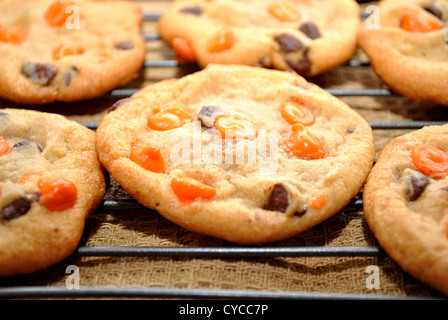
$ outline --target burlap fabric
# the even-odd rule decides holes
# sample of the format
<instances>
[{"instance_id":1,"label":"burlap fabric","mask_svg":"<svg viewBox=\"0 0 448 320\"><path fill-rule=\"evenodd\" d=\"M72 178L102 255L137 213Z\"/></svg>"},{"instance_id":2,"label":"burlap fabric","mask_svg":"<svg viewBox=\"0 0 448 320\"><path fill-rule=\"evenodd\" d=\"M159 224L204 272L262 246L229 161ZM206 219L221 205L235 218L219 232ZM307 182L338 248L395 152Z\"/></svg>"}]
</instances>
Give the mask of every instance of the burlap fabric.
<instances>
[{"instance_id":1,"label":"burlap fabric","mask_svg":"<svg viewBox=\"0 0 448 320\"><path fill-rule=\"evenodd\" d=\"M161 257L81 257L75 255L48 269L34 274L0 279L0 287L19 286L65 286L67 277L66 267L75 264L80 270L80 287L167 288L265 290L297 292L359 294L435 297L439 294L401 270L389 257L313 257L261 258L193 258L179 257L175 258ZM88 219L81 246L148 246L152 247L189 246L231 246L231 244L184 230L161 217L155 211L144 210L98 210ZM377 245L364 219L363 211L355 212L341 212L327 221L296 237L270 246L292 247L333 246L373 246ZM399 96L387 97L364 96L360 97L340 97L369 121L448 120L448 108L424 105L409 101ZM385 87L368 66L357 67L345 66L310 80L324 88L337 89L380 89ZM66 105L57 104L33 108L38 110L61 113L71 119L84 122L99 121L117 97L105 96L94 100ZM146 67L127 88L140 88L167 78L180 77L198 69L194 67ZM159 40L147 40L147 61L173 60L173 51ZM374 130L378 152L394 137L409 132L408 130ZM145 13L160 13L170 1L139 1ZM379 289L369 289L366 283L369 274L365 272L369 266L376 266L380 269ZM113 181L105 199L131 199L126 193ZM156 20L151 19L144 22L143 30L144 34L156 34ZM3 101L2 107L22 107ZM366 59L360 52L359 59Z\"/></svg>"}]
</instances>

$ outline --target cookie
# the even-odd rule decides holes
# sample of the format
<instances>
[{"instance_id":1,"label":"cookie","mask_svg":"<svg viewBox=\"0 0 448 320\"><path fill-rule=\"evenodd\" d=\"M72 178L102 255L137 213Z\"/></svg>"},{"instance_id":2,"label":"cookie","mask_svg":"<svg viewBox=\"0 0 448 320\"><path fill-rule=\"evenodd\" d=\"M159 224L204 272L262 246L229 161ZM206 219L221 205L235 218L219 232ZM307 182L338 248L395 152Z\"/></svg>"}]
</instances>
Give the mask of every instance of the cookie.
<instances>
[{"instance_id":1,"label":"cookie","mask_svg":"<svg viewBox=\"0 0 448 320\"><path fill-rule=\"evenodd\" d=\"M202 70L179 79L165 80L147 87L132 96L114 104L98 126L96 144L100 160L111 175L129 194L146 207L154 209L169 220L189 230L235 243L254 244L278 241L291 237L327 219L342 209L360 190L374 161L374 144L371 127L354 110L338 99L294 73L241 65L211 65Z\"/></svg>"},{"instance_id":2,"label":"cookie","mask_svg":"<svg viewBox=\"0 0 448 320\"><path fill-rule=\"evenodd\" d=\"M140 8L134 3L125 1L53 0L25 0L21 1L3 0L0 4L0 59L8 63L0 63L0 97L20 104L45 104L57 101L70 102L93 98L105 93L132 80L142 66L145 56L145 45L140 33L140 26L142 22Z\"/></svg>"},{"instance_id":3,"label":"cookie","mask_svg":"<svg viewBox=\"0 0 448 320\"><path fill-rule=\"evenodd\" d=\"M365 216L369 226L380 244L384 249L404 270L420 280L427 283L444 293L448 294L448 139L448 125L427 127L397 138L390 142L380 154L377 161L367 181L363 194Z\"/></svg>"},{"instance_id":4,"label":"cookie","mask_svg":"<svg viewBox=\"0 0 448 320\"><path fill-rule=\"evenodd\" d=\"M174 48L178 62L196 62L199 66L204 67L209 64L239 64L294 71L303 76L311 77L337 67L349 61L356 51L356 35L360 22L360 7L354 0L323 0L319 1L299 0L284 1L262 0L253 1L221 0L210 1L198 0L178 0L172 2L160 18L158 26L160 37Z\"/></svg>"},{"instance_id":5,"label":"cookie","mask_svg":"<svg viewBox=\"0 0 448 320\"><path fill-rule=\"evenodd\" d=\"M94 143L94 132L59 115L27 110L11 109L0 109L0 276L8 276L29 273L44 269L64 259L76 249L82 235L86 218L102 200L106 187L103 169L98 159Z\"/></svg>"},{"instance_id":6,"label":"cookie","mask_svg":"<svg viewBox=\"0 0 448 320\"><path fill-rule=\"evenodd\" d=\"M386 0L380 2L377 12L379 16L374 20L368 20L360 29L358 36L358 42L360 47L370 59L372 68L381 80L394 91L414 101L433 104L448 105L448 95L445 82L448 75L448 56L446 52L446 47L448 36L446 25L448 18L448 0L414 0L408 1Z\"/></svg>"}]
</instances>

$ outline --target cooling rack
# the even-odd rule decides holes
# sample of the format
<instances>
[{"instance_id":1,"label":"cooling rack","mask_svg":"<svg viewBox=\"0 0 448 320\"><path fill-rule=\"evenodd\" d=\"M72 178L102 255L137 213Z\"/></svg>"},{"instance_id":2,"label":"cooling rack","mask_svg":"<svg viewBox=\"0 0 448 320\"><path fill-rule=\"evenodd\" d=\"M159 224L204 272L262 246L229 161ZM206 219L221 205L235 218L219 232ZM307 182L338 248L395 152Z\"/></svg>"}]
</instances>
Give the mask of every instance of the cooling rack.
<instances>
[{"instance_id":1,"label":"cooling rack","mask_svg":"<svg viewBox=\"0 0 448 320\"><path fill-rule=\"evenodd\" d=\"M414 295L399 295L355 293L307 292L269 290L188 288L177 287L173 288L157 287L100 286L82 287L70 290L63 286L46 285L36 281L37 285L16 285L0 286L0 299L47 298L151 298L184 299L254 299L349 300L440 299L444 298L436 293L424 296ZM376 257L388 257L379 246L272 246L255 247L233 246L101 246L80 245L72 256L81 258L94 257L106 257L127 258L132 257L176 259L180 258L191 259L219 259L290 258L318 257L335 258ZM386 88L323 88L333 95L341 98L358 97L401 98ZM442 125L448 122L431 120L413 121L368 121L374 131L415 130L431 125ZM104 199L94 214L99 214L103 212L137 210L146 209L132 199ZM147 59L144 64L144 69L149 70L156 68L181 68L174 59ZM131 96L141 88L117 88L106 95L104 99L119 99ZM362 192L340 212L363 212ZM370 66L369 61L365 59L354 58L344 67L356 69ZM157 22L162 12L144 12L143 17L146 22ZM147 43L155 42L160 40L157 33L144 33L143 36ZM93 130L98 127L100 121L78 121L83 125Z\"/></svg>"}]
</instances>

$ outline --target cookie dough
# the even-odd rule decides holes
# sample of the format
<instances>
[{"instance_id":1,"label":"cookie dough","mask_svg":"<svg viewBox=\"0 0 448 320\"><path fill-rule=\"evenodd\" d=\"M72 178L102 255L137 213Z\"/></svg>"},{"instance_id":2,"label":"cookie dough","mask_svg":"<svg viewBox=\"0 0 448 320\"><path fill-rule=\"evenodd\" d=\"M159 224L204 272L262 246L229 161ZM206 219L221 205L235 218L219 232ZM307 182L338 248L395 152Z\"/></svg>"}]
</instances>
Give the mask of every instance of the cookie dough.
<instances>
[{"instance_id":1,"label":"cookie dough","mask_svg":"<svg viewBox=\"0 0 448 320\"><path fill-rule=\"evenodd\" d=\"M137 4L126 1L54 0L25 0L21 1L3 0L0 4L0 84L0 97L20 104L48 104L56 101L69 102L93 98L105 93L132 80L143 64L145 56L145 45L140 33L140 26L142 21L140 9Z\"/></svg>"},{"instance_id":2,"label":"cookie dough","mask_svg":"<svg viewBox=\"0 0 448 320\"><path fill-rule=\"evenodd\" d=\"M140 203L157 211L171 221L190 230L236 243L251 244L278 241L295 235L327 219L342 209L360 190L374 162L374 144L371 126L346 104L294 73L240 65L209 65L203 70L179 79L166 80L149 86L132 96L115 104L103 119L97 131L97 148L101 162L116 181Z\"/></svg>"},{"instance_id":3,"label":"cookie dough","mask_svg":"<svg viewBox=\"0 0 448 320\"><path fill-rule=\"evenodd\" d=\"M8 276L39 271L59 262L71 254L77 247L84 229L85 220L101 201L106 189L104 173L96 152L94 142L94 132L59 115L26 110L10 109L0 109L0 276Z\"/></svg>"},{"instance_id":4,"label":"cookie dough","mask_svg":"<svg viewBox=\"0 0 448 320\"><path fill-rule=\"evenodd\" d=\"M364 209L367 222L382 247L406 272L448 295L448 125L428 127L394 139L380 154L364 188Z\"/></svg>"},{"instance_id":5,"label":"cookie dough","mask_svg":"<svg viewBox=\"0 0 448 320\"><path fill-rule=\"evenodd\" d=\"M448 53L447 49L448 31L446 27L448 19L448 0L386 0L379 3L377 21L370 20L359 29L358 40L359 46L367 55L370 59L372 67L381 80L394 91L412 100L425 103L448 105L448 97L446 81L448 74Z\"/></svg>"},{"instance_id":6,"label":"cookie dough","mask_svg":"<svg viewBox=\"0 0 448 320\"><path fill-rule=\"evenodd\" d=\"M311 77L337 67L347 62L356 52L356 36L360 21L360 7L354 0L322 0L318 1L296 0L275 1L271 0L252 0L248 1L228 0L205 1L201 0L178 0L172 2L159 21L159 32L162 39L174 48L178 62L197 62L202 68L209 64L239 64L294 71L303 76Z\"/></svg>"}]
</instances>

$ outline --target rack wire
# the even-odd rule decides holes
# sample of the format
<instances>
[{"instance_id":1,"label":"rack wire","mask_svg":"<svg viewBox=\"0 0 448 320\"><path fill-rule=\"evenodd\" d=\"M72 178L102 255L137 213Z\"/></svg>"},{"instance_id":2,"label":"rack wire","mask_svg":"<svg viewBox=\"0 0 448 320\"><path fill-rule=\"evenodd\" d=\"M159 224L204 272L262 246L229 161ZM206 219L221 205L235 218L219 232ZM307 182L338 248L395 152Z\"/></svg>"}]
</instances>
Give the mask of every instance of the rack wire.
<instances>
[{"instance_id":1,"label":"rack wire","mask_svg":"<svg viewBox=\"0 0 448 320\"><path fill-rule=\"evenodd\" d=\"M355 294L271 291L220 289L157 288L109 287L86 287L70 290L63 286L24 286L0 287L0 299L31 298L154 298L221 299L262 299L339 300L369 300L438 299L438 298L415 296L402 296L367 294ZM79 257L126 257L209 258L216 258L220 259L233 258L321 257L383 257L387 255L379 246L365 246L343 247L330 246L310 247L174 247L139 247L117 246L79 246L73 255ZM370 123L373 130L400 130L405 129L416 130L426 126L448 124L444 121L380 121ZM324 89L336 97L393 97L398 95L387 89ZM108 199L103 201L97 209L95 213L113 210L123 210L144 209L144 207L134 200L112 200ZM146 60L143 68L167 68L178 67L178 63L174 59L162 60ZM140 90L139 88L119 88L112 91L104 97L122 98L128 97ZM357 212L362 210L363 206L362 195L360 194L341 211L348 212ZM346 65L353 68L369 66L369 61L362 61L354 59ZM157 21L162 13L144 13L143 18L147 21ZM159 34L143 34L143 38L148 42L159 40ZM79 122L94 131L98 126L99 122Z\"/></svg>"}]
</instances>

